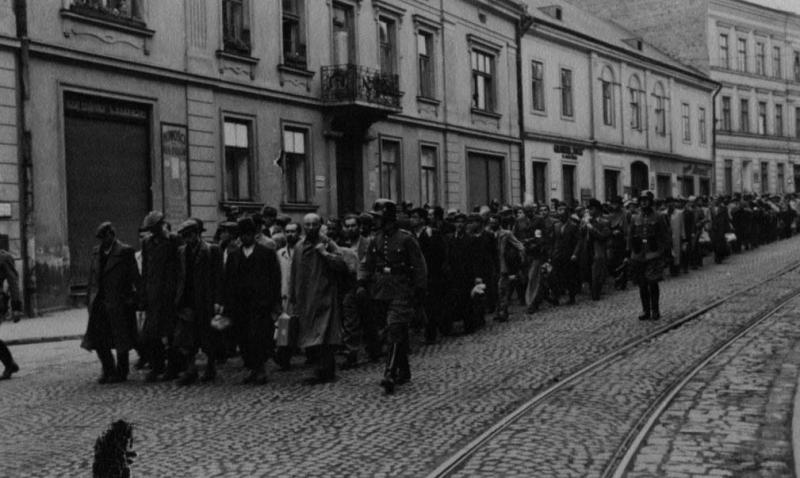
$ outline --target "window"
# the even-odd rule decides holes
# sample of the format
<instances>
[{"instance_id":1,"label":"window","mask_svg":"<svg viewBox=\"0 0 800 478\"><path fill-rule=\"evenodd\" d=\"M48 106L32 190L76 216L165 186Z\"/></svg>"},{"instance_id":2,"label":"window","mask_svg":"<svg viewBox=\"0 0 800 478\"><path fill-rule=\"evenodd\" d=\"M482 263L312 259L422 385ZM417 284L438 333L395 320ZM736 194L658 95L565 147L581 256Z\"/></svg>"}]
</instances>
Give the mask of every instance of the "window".
<instances>
[{"instance_id":1,"label":"window","mask_svg":"<svg viewBox=\"0 0 800 478\"><path fill-rule=\"evenodd\" d=\"M768 194L768 162L762 162L760 166L760 190L761 194Z\"/></svg>"},{"instance_id":2,"label":"window","mask_svg":"<svg viewBox=\"0 0 800 478\"><path fill-rule=\"evenodd\" d=\"M433 54L433 36L431 33L420 31L417 35L418 61L419 75L419 96L427 98L435 98L435 92L434 71L432 58Z\"/></svg>"},{"instance_id":3,"label":"window","mask_svg":"<svg viewBox=\"0 0 800 478\"><path fill-rule=\"evenodd\" d=\"M532 106L534 111L545 111L543 75L543 64L538 61L532 61Z\"/></svg>"},{"instance_id":4,"label":"window","mask_svg":"<svg viewBox=\"0 0 800 478\"><path fill-rule=\"evenodd\" d=\"M308 153L307 133L307 129L298 127L293 127L286 126L283 131L284 173L286 192L286 201L289 203L306 203L310 201L309 189L310 167L310 161Z\"/></svg>"},{"instance_id":5,"label":"window","mask_svg":"<svg viewBox=\"0 0 800 478\"><path fill-rule=\"evenodd\" d=\"M731 110L731 98L728 96L723 96L721 102L722 100L722 120L721 129L724 131L732 131Z\"/></svg>"},{"instance_id":6,"label":"window","mask_svg":"<svg viewBox=\"0 0 800 478\"><path fill-rule=\"evenodd\" d=\"M119 20L123 22L144 23L142 0L72 0L70 4L70 10L89 16L102 16L114 20Z\"/></svg>"},{"instance_id":7,"label":"window","mask_svg":"<svg viewBox=\"0 0 800 478\"><path fill-rule=\"evenodd\" d=\"M749 99L740 99L740 131L743 133L750 133L749 105Z\"/></svg>"},{"instance_id":8,"label":"window","mask_svg":"<svg viewBox=\"0 0 800 478\"><path fill-rule=\"evenodd\" d=\"M800 82L800 52L796 51L794 52L793 71L794 81L799 82Z\"/></svg>"},{"instance_id":9,"label":"window","mask_svg":"<svg viewBox=\"0 0 800 478\"><path fill-rule=\"evenodd\" d=\"M687 142L691 141L690 114L689 103L682 103L681 107L683 134L683 141Z\"/></svg>"},{"instance_id":10,"label":"window","mask_svg":"<svg viewBox=\"0 0 800 478\"><path fill-rule=\"evenodd\" d=\"M426 145L421 145L420 150L421 184L421 193L420 204L432 206L438 204L437 189L437 174L438 152L436 146Z\"/></svg>"},{"instance_id":11,"label":"window","mask_svg":"<svg viewBox=\"0 0 800 478\"><path fill-rule=\"evenodd\" d=\"M795 136L796 138L800 138L800 107L796 107L795 110ZM800 184L797 186L800 188ZM799 188L798 192L800 192Z\"/></svg>"},{"instance_id":12,"label":"window","mask_svg":"<svg viewBox=\"0 0 800 478\"><path fill-rule=\"evenodd\" d=\"M766 102L758 102L758 114L757 133L760 135L767 135L767 106Z\"/></svg>"},{"instance_id":13,"label":"window","mask_svg":"<svg viewBox=\"0 0 800 478\"><path fill-rule=\"evenodd\" d=\"M733 194L733 169L732 160L724 160L724 190L725 194Z\"/></svg>"},{"instance_id":14,"label":"window","mask_svg":"<svg viewBox=\"0 0 800 478\"><path fill-rule=\"evenodd\" d=\"M572 72L571 70L562 68L560 76L561 90L561 112L562 116L571 118L574 114L573 103L573 93Z\"/></svg>"},{"instance_id":15,"label":"window","mask_svg":"<svg viewBox=\"0 0 800 478\"><path fill-rule=\"evenodd\" d=\"M777 136L784 136L784 126L783 109L783 105L777 104L775 106L775 117L774 134Z\"/></svg>"},{"instance_id":16,"label":"window","mask_svg":"<svg viewBox=\"0 0 800 478\"><path fill-rule=\"evenodd\" d=\"M380 17L378 24L379 30L380 66L382 72L388 74L394 74L396 71L396 34L394 21L384 17Z\"/></svg>"},{"instance_id":17,"label":"window","mask_svg":"<svg viewBox=\"0 0 800 478\"><path fill-rule=\"evenodd\" d=\"M334 3L333 8L332 20L333 40L333 65L347 65L354 63L355 51L355 37L352 7L342 4Z\"/></svg>"},{"instance_id":18,"label":"window","mask_svg":"<svg viewBox=\"0 0 800 478\"><path fill-rule=\"evenodd\" d=\"M666 98L663 86L660 82L656 84L653 95L655 98L655 131L658 136L666 136Z\"/></svg>"},{"instance_id":19,"label":"window","mask_svg":"<svg viewBox=\"0 0 800 478\"><path fill-rule=\"evenodd\" d=\"M283 61L285 65L301 69L307 69L307 54L305 40L304 0L282 0L283 32Z\"/></svg>"},{"instance_id":20,"label":"window","mask_svg":"<svg viewBox=\"0 0 800 478\"><path fill-rule=\"evenodd\" d=\"M707 137L706 114L706 108L700 107L698 111L698 125L700 144L707 144Z\"/></svg>"},{"instance_id":21,"label":"window","mask_svg":"<svg viewBox=\"0 0 800 478\"><path fill-rule=\"evenodd\" d=\"M773 66L773 76L776 78L782 78L781 49L776 45L773 49L772 68Z\"/></svg>"},{"instance_id":22,"label":"window","mask_svg":"<svg viewBox=\"0 0 800 478\"><path fill-rule=\"evenodd\" d=\"M730 64L729 61L729 49L728 34L720 34L719 43L719 66L728 69Z\"/></svg>"},{"instance_id":23,"label":"window","mask_svg":"<svg viewBox=\"0 0 800 478\"><path fill-rule=\"evenodd\" d=\"M760 42L756 42L755 57L755 73L759 75L766 75L765 62L765 43L758 41Z\"/></svg>"},{"instance_id":24,"label":"window","mask_svg":"<svg viewBox=\"0 0 800 478\"><path fill-rule=\"evenodd\" d=\"M238 200L245 201L252 200L251 181L251 174L252 150L250 146L251 140L251 122L226 118L224 122L225 168L225 199L230 200Z\"/></svg>"},{"instance_id":25,"label":"window","mask_svg":"<svg viewBox=\"0 0 800 478\"><path fill-rule=\"evenodd\" d=\"M631 130L640 131L642 130L641 112L641 98L640 83L637 76L632 76L629 85L631 119Z\"/></svg>"},{"instance_id":26,"label":"window","mask_svg":"<svg viewBox=\"0 0 800 478\"><path fill-rule=\"evenodd\" d=\"M400 143L394 140L382 139L380 146L380 176L381 180L380 187L380 191L381 197L398 201L401 199L400 192L400 178L399 174L400 160Z\"/></svg>"},{"instance_id":27,"label":"window","mask_svg":"<svg viewBox=\"0 0 800 478\"><path fill-rule=\"evenodd\" d=\"M480 110L489 111L494 111L493 73L493 68L494 56L474 49L471 53L472 79L472 90L473 88L472 107Z\"/></svg>"},{"instance_id":28,"label":"window","mask_svg":"<svg viewBox=\"0 0 800 478\"><path fill-rule=\"evenodd\" d=\"M613 85L611 82L603 80L601 82L603 105L603 120L605 125L614 126L615 122L613 92Z\"/></svg>"},{"instance_id":29,"label":"window","mask_svg":"<svg viewBox=\"0 0 800 478\"><path fill-rule=\"evenodd\" d=\"M743 38L738 38L737 63L737 67L739 71L747 72L747 40Z\"/></svg>"},{"instance_id":30,"label":"window","mask_svg":"<svg viewBox=\"0 0 800 478\"><path fill-rule=\"evenodd\" d=\"M679 177L679 179L681 190L681 196L686 197L692 196L695 194L694 181L694 176L686 175L688 176Z\"/></svg>"},{"instance_id":31,"label":"window","mask_svg":"<svg viewBox=\"0 0 800 478\"><path fill-rule=\"evenodd\" d=\"M784 185L785 179L784 164L780 163L777 166L776 194L784 194Z\"/></svg>"},{"instance_id":32,"label":"window","mask_svg":"<svg viewBox=\"0 0 800 478\"><path fill-rule=\"evenodd\" d=\"M223 10L223 38L224 50L235 53L249 55L251 51L251 43L249 21L248 0L222 0Z\"/></svg>"}]
</instances>

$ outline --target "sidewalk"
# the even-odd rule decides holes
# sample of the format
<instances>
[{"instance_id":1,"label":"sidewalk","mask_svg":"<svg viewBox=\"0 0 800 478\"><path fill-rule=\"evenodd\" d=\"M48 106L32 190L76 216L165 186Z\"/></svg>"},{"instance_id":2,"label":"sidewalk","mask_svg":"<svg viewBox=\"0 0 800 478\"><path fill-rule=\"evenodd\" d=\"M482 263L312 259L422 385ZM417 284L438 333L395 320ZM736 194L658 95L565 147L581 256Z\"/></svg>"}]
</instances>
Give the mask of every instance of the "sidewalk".
<instances>
[{"instance_id":1,"label":"sidewalk","mask_svg":"<svg viewBox=\"0 0 800 478\"><path fill-rule=\"evenodd\" d=\"M85 331L88 318L86 308L78 308L49 313L41 317L24 318L16 324L10 321L0 323L0 337L8 346L68 340L76 340L82 338Z\"/></svg>"}]
</instances>

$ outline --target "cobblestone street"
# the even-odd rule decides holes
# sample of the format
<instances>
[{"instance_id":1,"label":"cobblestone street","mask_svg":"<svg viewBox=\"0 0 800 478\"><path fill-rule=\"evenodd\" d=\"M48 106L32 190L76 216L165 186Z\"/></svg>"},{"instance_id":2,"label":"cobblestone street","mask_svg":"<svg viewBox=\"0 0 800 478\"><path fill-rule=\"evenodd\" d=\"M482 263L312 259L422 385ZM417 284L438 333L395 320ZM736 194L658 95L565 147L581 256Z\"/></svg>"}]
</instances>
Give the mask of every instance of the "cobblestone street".
<instances>
[{"instance_id":1,"label":"cobblestone street","mask_svg":"<svg viewBox=\"0 0 800 478\"><path fill-rule=\"evenodd\" d=\"M94 384L100 369L94 356L80 350L76 341L19 346L11 349L24 370L12 380L0 384L0 476L88 476L94 440L114 419L122 418L135 423L135 476L423 476L495 422L548 385L598 357L653 330L660 324L639 322L636 290L611 294L598 303L580 299L577 306L547 309L532 316L515 315L507 324L492 323L475 335L450 338L438 345L415 347L412 359L413 381L394 396L383 396L377 384L381 368L378 364L340 373L337 383L314 387L300 384L306 373L298 356L294 372L279 372L272 366L270 383L260 388L237 384L244 376L237 359L222 368L218 383L181 388L171 384L144 384L138 372L128 383L108 386ZM631 418L652 398L658 381L666 381L730 330L797 284L796 272L769 287L759 288L690 325L648 345L596 374L603 382L574 387L556 407L543 409L486 448L478 461L469 463L463 475L597 476L616 442L606 438L625 433ZM635 469L645 475L678 476L671 467L692 457L711 469L727 470L723 462L754 441L770 439L777 455L759 454L750 461L774 460L778 476L786 468L786 421L798 364L795 327L784 321L727 353L683 395L650 438ZM760 281L796 260L800 237L763 247L667 282L662 286L663 324L729 293ZM702 441L693 431L708 415L708 423L722 421L734 431L718 431L733 441L729 448L717 447L711 432L707 441L689 447L706 445L729 454L715 458L698 451L690 457L680 454L683 433ZM764 406L767 414L758 428L746 415ZM735 391L754 391L753 402L738 399ZM730 394L712 393L734 378ZM752 347L752 361L736 351ZM623 408L629 416L612 415Z\"/></svg>"}]
</instances>

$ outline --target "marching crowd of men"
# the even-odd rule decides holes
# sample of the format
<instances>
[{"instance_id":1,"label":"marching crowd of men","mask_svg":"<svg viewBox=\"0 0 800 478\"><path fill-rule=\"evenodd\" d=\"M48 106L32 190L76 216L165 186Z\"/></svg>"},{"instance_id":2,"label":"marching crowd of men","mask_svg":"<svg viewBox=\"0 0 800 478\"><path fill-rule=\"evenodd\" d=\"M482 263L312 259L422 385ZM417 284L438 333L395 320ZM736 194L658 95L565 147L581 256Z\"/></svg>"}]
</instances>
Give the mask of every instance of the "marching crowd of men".
<instances>
[{"instance_id":1,"label":"marching crowd of men","mask_svg":"<svg viewBox=\"0 0 800 478\"><path fill-rule=\"evenodd\" d=\"M316 214L307 214L300 225L271 207L221 223L212 242L203 239L204 222L190 217L173 234L162 213L154 210L145 217L140 230L141 252L120 242L110 221L98 226L88 289L89 322L82 346L97 353L102 366L101 384L126 380L129 372L128 353L134 348L140 357L136 368L149 368L145 381L176 380L181 386L217 378L217 365L238 354L249 372L243 382L261 385L267 381L266 364L271 358L283 369L290 369L292 356L302 351L315 369L308 383L323 383L335 380L337 354L344 354L343 369L386 357L381 385L387 394L412 378L409 362L410 333L423 330L425 344L433 344L457 330L468 335L483 326L488 313L498 322L506 322L514 294L531 315L547 304L554 307L574 304L587 283L590 300L600 300L610 283L620 291L631 282L638 285L642 307L641 321L660 319L659 285L668 269L674 276L703 266L703 258L711 253L718 264L728 255L793 235L797 229L798 201L795 195L764 197L741 195L709 199L690 197L655 201L647 190L631 201L617 197L604 204L594 198L575 208L561 202L510 207L493 203L468 213L378 200L370 212L324 221ZM208 358L201 374L196 362L199 350Z\"/></svg>"}]
</instances>

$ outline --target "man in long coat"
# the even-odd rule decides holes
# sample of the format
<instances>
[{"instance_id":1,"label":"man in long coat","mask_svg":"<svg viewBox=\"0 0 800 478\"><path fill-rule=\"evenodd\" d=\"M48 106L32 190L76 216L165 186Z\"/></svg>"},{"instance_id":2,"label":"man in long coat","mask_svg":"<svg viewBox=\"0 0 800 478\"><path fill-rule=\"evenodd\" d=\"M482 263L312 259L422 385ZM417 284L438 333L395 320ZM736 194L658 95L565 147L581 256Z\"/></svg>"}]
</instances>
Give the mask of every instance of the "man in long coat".
<instances>
[{"instance_id":1,"label":"man in long coat","mask_svg":"<svg viewBox=\"0 0 800 478\"><path fill-rule=\"evenodd\" d=\"M564 292L568 293L568 304L574 304L576 295L580 290L580 277L578 265L578 261L582 244L580 228L580 220L577 216L571 217L567 204L561 203L557 208L559 220L554 227L554 239L551 257L553 269L553 281L552 287L553 297L557 303Z\"/></svg>"},{"instance_id":2,"label":"man in long coat","mask_svg":"<svg viewBox=\"0 0 800 478\"><path fill-rule=\"evenodd\" d=\"M205 242L200 236L204 228L197 219L189 219L180 226L178 231L185 243L179 247L179 263L177 284L176 305L178 316L174 340L174 345L182 354L187 367L178 380L179 385L188 385L197 380L198 374L195 359L198 349L202 348L207 358L207 364L201 380L205 382L212 381L216 376L215 360L218 356L219 340L210 325L215 312L220 310L222 300L220 290L222 257L219 247Z\"/></svg>"},{"instance_id":3,"label":"man in long coat","mask_svg":"<svg viewBox=\"0 0 800 478\"><path fill-rule=\"evenodd\" d=\"M178 255L179 238L167 230L163 213L153 210L144 219L141 229L153 233L143 244L142 255L142 273L140 289L142 307L145 312L145 321L142 332L143 348L152 367L145 381L170 380L177 378L182 367L180 354L172 345L176 319L175 300L177 285Z\"/></svg>"},{"instance_id":4,"label":"man in long coat","mask_svg":"<svg viewBox=\"0 0 800 478\"><path fill-rule=\"evenodd\" d=\"M290 294L289 301L299 319L300 329L300 347L308 350L318 358L318 367L314 376L308 379L308 383L325 383L335 379L335 369L334 348L342 345L342 322L341 299L339 295L339 283L347 277L347 265L337 245L331 240L319 234L322 224L320 216L312 213L305 216L304 225L305 236L295 247L290 284Z\"/></svg>"},{"instance_id":5,"label":"man in long coat","mask_svg":"<svg viewBox=\"0 0 800 478\"><path fill-rule=\"evenodd\" d=\"M227 288L224 299L223 312L232 316L240 336L239 340L245 367L251 371L243 381L247 384L264 384L267 380L265 364L274 347L274 327L272 314L279 313L281 306L281 274L276 252L256 242L257 227L251 217L239 219L238 226L242 246L229 254L226 266L225 279Z\"/></svg>"},{"instance_id":6,"label":"man in long coat","mask_svg":"<svg viewBox=\"0 0 800 478\"><path fill-rule=\"evenodd\" d=\"M596 199L590 199L588 203L589 216L588 220L584 223L585 237L585 246L588 252L591 263L591 294L592 300L599 300L607 275L608 242L611 236L611 231L610 222L602 216L602 204Z\"/></svg>"},{"instance_id":7,"label":"man in long coat","mask_svg":"<svg viewBox=\"0 0 800 478\"><path fill-rule=\"evenodd\" d=\"M102 365L102 374L98 381L100 384L125 381L129 372L129 350L134 347L136 339L136 321L135 317L136 295L136 283L139 278L134 249L116 239L115 229L110 222L104 222L97 228L96 236L101 243L93 248L88 287L88 306L89 318L87 328L81 346L88 350L95 350ZM112 351L116 349L116 362Z\"/></svg>"}]
</instances>

